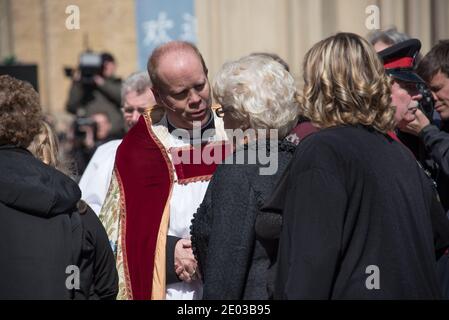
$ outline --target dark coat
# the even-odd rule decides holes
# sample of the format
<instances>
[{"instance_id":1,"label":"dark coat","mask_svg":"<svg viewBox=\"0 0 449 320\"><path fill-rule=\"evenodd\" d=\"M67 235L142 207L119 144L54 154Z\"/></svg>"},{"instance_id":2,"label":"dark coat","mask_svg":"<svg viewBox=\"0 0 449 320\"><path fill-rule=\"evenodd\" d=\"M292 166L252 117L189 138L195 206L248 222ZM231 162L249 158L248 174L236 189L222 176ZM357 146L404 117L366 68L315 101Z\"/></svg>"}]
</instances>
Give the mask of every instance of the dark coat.
<instances>
[{"instance_id":1,"label":"dark coat","mask_svg":"<svg viewBox=\"0 0 449 320\"><path fill-rule=\"evenodd\" d=\"M420 132L419 137L425 147L426 155L431 158L423 164L430 171L437 184L437 187L440 198L447 215L449 214L449 141L448 124L444 123L443 127L440 130L437 126L431 125L427 126ZM438 271L443 291L443 296L445 299L449 299L449 256L447 253L438 261Z\"/></svg>"},{"instance_id":2,"label":"dark coat","mask_svg":"<svg viewBox=\"0 0 449 320\"><path fill-rule=\"evenodd\" d=\"M237 163L235 159L246 159L244 164L225 164L219 165L208 187L205 197L192 222L191 230L193 250L198 261L204 284L203 299L267 299L271 297L272 289L272 283L271 274L274 267L277 247L277 240L263 240L256 237L254 227L255 219L265 200L270 196L273 189L292 156L295 146L285 140L279 147L278 158L278 167L274 175L261 175L259 169L263 166L259 163L249 164L248 157L248 150L256 151L255 143L237 152L232 155L233 163ZM258 151L266 152L264 144Z\"/></svg>"},{"instance_id":3,"label":"dark coat","mask_svg":"<svg viewBox=\"0 0 449 320\"><path fill-rule=\"evenodd\" d=\"M419 136L425 147L427 153L433 162L424 163L432 174L437 184L438 191L444 208L445 208L446 212L449 211L449 133L433 125L429 125L420 132Z\"/></svg>"},{"instance_id":4,"label":"dark coat","mask_svg":"<svg viewBox=\"0 0 449 320\"><path fill-rule=\"evenodd\" d=\"M95 226L90 225L91 216L80 217L77 207L81 194L76 183L60 172L36 159L27 150L11 146L0 146L0 267L0 299L72 299L80 296L69 285L76 283L69 278L76 273L69 266L78 266L83 257L88 255L85 251L88 246L87 236ZM93 279L86 272L86 264L80 266L80 286L90 288L94 283L85 283L83 279ZM95 269L96 277L104 277L104 273L116 272L113 258L103 270ZM99 291L103 292L116 290L112 289Z\"/></svg>"},{"instance_id":5,"label":"dark coat","mask_svg":"<svg viewBox=\"0 0 449 320\"><path fill-rule=\"evenodd\" d=\"M289 167L268 206L269 210L282 210L284 219L280 241L275 297L279 299L436 299L442 297L436 271L436 259L449 245L449 225L431 182L407 148L389 137L369 128L347 126L325 129L305 139L299 146ZM371 277L376 267L379 272L379 288L370 286L377 283Z\"/></svg>"},{"instance_id":6,"label":"dark coat","mask_svg":"<svg viewBox=\"0 0 449 320\"><path fill-rule=\"evenodd\" d=\"M118 293L118 274L116 270L114 255L106 232L101 222L95 213L84 201L80 200L78 204L78 211L80 215L82 224L82 246L77 265L80 267L81 280L80 281L80 290L76 290L75 299L104 300L115 300Z\"/></svg>"}]
</instances>

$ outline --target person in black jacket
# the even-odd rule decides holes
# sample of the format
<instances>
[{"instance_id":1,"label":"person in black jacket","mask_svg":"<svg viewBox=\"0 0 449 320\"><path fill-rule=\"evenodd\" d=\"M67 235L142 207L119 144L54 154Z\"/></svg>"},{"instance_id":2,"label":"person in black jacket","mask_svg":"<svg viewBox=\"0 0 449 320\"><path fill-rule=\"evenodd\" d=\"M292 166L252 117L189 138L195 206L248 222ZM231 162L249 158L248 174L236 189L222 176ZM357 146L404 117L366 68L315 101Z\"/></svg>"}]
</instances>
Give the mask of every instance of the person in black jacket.
<instances>
[{"instance_id":1,"label":"person in black jacket","mask_svg":"<svg viewBox=\"0 0 449 320\"><path fill-rule=\"evenodd\" d=\"M81 198L77 203L76 210L73 214L79 223L79 228L75 228L74 237L80 240L79 245L74 247L73 254L77 259L76 267L78 265L80 272L80 287L72 291L74 299L106 300L115 299L118 292L118 275L115 266L115 259L105 230L99 219L95 213ZM57 137L49 124L42 120L42 130L33 140L28 148L32 152L34 156L42 161L46 164L55 168L69 175L68 166L63 164L59 159L59 146Z\"/></svg>"},{"instance_id":2,"label":"person in black jacket","mask_svg":"<svg viewBox=\"0 0 449 320\"><path fill-rule=\"evenodd\" d=\"M279 63L270 57L253 55L225 64L214 80L213 93L218 103L222 106L218 113L222 116L226 129L240 129L248 133L252 130L261 130L249 135L245 141L236 140L236 150L224 163L218 166L208 187L205 197L192 222L191 231L193 252L197 258L204 285L203 299L270 299L272 292L272 277L275 264L277 241L258 239L255 233L255 219L263 202L269 197L279 177L287 165L296 146L284 139L297 124L298 107L294 80L290 73ZM260 155L269 155L269 164L261 161ZM234 136L230 135L232 131L227 133L229 140L233 141ZM267 135L270 128L276 135Z\"/></svg>"},{"instance_id":3,"label":"person in black jacket","mask_svg":"<svg viewBox=\"0 0 449 320\"><path fill-rule=\"evenodd\" d=\"M121 79L114 76L117 67L115 59L110 53L103 52L99 57L101 60L101 70L99 74L91 75L85 79L82 75L79 69L73 75L73 81L70 90L66 106L66 110L70 113L82 118L85 117L90 117L95 114L102 113L106 114L111 124L111 135L116 138L121 138L124 133L123 115L120 111L121 103ZM86 56L95 57L95 54L83 53L80 59L86 58Z\"/></svg>"},{"instance_id":4,"label":"person in black jacket","mask_svg":"<svg viewBox=\"0 0 449 320\"><path fill-rule=\"evenodd\" d=\"M370 44L358 35L347 33L339 33L314 45L304 57L304 88L300 101L301 113L321 130L301 142L273 197L266 204L265 210L283 212L283 223L279 247L279 263L275 289L275 299L441 299L441 289L437 280L436 259L449 245L449 226L432 184L410 152L391 132L397 124L395 120L395 110L390 106L391 96L390 82L385 75L383 66Z\"/></svg>"},{"instance_id":5,"label":"person in black jacket","mask_svg":"<svg viewBox=\"0 0 449 320\"><path fill-rule=\"evenodd\" d=\"M38 95L31 85L8 76L0 76L0 173L0 250L1 254L0 267L0 299L72 299L77 295L74 291L78 287L80 272L78 265L82 244L82 233L81 220L77 210L77 204L81 195L77 184L67 176L37 159L26 149L41 129L41 111Z\"/></svg>"}]
</instances>

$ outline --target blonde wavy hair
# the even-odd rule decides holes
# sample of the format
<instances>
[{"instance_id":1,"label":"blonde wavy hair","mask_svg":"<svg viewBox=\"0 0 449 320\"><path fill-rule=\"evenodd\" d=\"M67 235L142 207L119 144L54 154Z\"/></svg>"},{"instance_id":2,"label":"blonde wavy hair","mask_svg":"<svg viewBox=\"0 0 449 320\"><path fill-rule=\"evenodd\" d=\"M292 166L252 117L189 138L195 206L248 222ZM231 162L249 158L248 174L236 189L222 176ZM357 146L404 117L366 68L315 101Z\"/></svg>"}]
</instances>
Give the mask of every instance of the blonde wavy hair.
<instances>
[{"instance_id":1,"label":"blonde wavy hair","mask_svg":"<svg viewBox=\"0 0 449 320\"><path fill-rule=\"evenodd\" d=\"M47 122L42 120L40 133L36 135L30 144L28 149L35 157L43 162L48 165L53 167L66 174L70 176L72 173L69 164L64 162L60 160L59 147L58 137L56 136L55 132L51 126Z\"/></svg>"},{"instance_id":2,"label":"blonde wavy hair","mask_svg":"<svg viewBox=\"0 0 449 320\"><path fill-rule=\"evenodd\" d=\"M350 33L338 33L314 45L307 53L304 59L303 69L304 85L302 93L299 97L301 114L310 119L315 126L322 128L344 125L353 125L360 124L372 127L381 132L386 133L394 128L394 109L391 105L391 83L384 71L384 67L370 43L358 35Z\"/></svg>"}]
</instances>

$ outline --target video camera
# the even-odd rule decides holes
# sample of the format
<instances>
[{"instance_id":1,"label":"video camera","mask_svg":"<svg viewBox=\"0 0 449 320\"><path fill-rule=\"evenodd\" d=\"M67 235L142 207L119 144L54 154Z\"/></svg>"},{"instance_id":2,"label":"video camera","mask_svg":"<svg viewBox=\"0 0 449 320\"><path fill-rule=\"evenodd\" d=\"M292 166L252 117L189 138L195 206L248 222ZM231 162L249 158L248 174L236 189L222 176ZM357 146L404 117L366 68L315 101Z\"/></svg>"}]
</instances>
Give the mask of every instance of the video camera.
<instances>
[{"instance_id":1,"label":"video camera","mask_svg":"<svg viewBox=\"0 0 449 320\"><path fill-rule=\"evenodd\" d=\"M84 51L80 56L78 69L80 73L80 80L82 84L89 85L94 85L95 83L93 79L95 75L102 75L103 69L103 62L102 55L95 53L91 51ZM73 78L75 70L72 68L64 68L65 74L68 77Z\"/></svg>"},{"instance_id":2,"label":"video camera","mask_svg":"<svg viewBox=\"0 0 449 320\"><path fill-rule=\"evenodd\" d=\"M93 137L96 137L97 127L97 123L92 119L88 117L80 117L75 120L74 125L74 132L75 138L82 140L86 138L86 131L88 130L92 130ZM87 129L90 128L92 129Z\"/></svg>"}]
</instances>

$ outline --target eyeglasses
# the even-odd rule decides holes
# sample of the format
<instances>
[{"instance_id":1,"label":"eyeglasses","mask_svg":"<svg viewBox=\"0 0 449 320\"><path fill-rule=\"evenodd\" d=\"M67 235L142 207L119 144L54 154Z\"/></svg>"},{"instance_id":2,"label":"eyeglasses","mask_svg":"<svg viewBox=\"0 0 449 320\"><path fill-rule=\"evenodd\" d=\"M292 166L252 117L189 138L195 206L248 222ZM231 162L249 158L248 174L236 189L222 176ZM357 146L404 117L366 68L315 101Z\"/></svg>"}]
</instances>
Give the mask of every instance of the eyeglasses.
<instances>
[{"instance_id":1,"label":"eyeglasses","mask_svg":"<svg viewBox=\"0 0 449 320\"><path fill-rule=\"evenodd\" d=\"M124 107L122 108L124 113L131 114L135 112L136 111L141 114L146 110L146 107L141 107L135 108L130 106L128 107Z\"/></svg>"}]
</instances>

